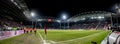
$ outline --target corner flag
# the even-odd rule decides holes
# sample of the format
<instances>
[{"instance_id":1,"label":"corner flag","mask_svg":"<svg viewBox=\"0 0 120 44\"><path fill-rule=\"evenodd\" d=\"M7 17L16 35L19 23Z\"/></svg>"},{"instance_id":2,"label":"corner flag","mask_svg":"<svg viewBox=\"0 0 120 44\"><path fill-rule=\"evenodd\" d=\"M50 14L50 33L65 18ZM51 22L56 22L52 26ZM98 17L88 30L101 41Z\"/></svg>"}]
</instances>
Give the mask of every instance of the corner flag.
<instances>
[{"instance_id":1,"label":"corner flag","mask_svg":"<svg viewBox=\"0 0 120 44\"><path fill-rule=\"evenodd\" d=\"M47 28L45 24L44 29L44 33L47 34L47 32L46 28Z\"/></svg>"}]
</instances>

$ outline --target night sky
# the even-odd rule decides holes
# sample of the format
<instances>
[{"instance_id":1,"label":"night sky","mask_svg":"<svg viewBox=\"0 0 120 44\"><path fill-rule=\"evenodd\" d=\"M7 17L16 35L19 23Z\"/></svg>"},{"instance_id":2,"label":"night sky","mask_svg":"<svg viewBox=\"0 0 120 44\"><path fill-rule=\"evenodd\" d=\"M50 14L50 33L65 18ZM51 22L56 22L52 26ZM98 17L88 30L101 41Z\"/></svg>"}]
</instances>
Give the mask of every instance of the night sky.
<instances>
[{"instance_id":1,"label":"night sky","mask_svg":"<svg viewBox=\"0 0 120 44\"><path fill-rule=\"evenodd\" d=\"M61 0L51 1L43 0L45 1L41 0L25 0L25 1L27 5L30 10L35 10L40 14L38 15L44 16L57 17L57 18L61 16L60 14L61 12L65 12L69 13L69 17L73 16L82 12L91 11L96 11L94 10L98 11L96 10L101 11L108 11L113 12L112 7L113 5L119 2L119 0L81 0L77 1L73 0L72 1L66 0L68 1L63 0L65 1Z\"/></svg>"}]
</instances>

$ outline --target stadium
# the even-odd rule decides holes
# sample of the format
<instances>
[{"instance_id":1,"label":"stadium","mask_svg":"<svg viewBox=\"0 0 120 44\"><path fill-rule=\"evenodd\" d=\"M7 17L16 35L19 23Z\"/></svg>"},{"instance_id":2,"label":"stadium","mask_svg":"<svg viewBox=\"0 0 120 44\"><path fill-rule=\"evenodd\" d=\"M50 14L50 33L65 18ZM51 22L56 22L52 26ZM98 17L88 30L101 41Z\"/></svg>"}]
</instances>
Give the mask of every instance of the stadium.
<instances>
[{"instance_id":1,"label":"stadium","mask_svg":"<svg viewBox=\"0 0 120 44\"><path fill-rule=\"evenodd\" d=\"M101 4L101 2L104 2L104 1L101 1L99 4L99 1L95 1L98 5L93 5L96 4L96 3L90 4L88 2L84 1L80 2L74 1L75 2L71 1L70 2L66 1L62 1L61 0L62 4L57 1L56 2L52 1L48 2L47 1L43 1L25 0L0 0L0 44L120 44L120 25L119 27L120 19L120 5L118 0L113 0L109 2L107 1L105 1L105 3ZM90 5L91 6L86 6L86 5ZM84 3L81 2L86 2ZM93 2L92 0L91 2ZM87 2L88 4L86 4Z\"/></svg>"}]
</instances>

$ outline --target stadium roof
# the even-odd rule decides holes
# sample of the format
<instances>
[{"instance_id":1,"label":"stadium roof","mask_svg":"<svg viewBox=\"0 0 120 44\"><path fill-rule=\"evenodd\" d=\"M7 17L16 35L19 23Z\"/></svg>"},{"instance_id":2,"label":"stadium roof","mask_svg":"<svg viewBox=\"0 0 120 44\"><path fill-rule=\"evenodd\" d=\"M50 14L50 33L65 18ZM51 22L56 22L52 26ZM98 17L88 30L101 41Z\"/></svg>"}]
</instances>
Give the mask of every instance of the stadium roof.
<instances>
[{"instance_id":1,"label":"stadium roof","mask_svg":"<svg viewBox=\"0 0 120 44\"><path fill-rule=\"evenodd\" d=\"M69 22L74 22L82 20L85 20L85 18L92 18L93 19L99 17L97 18L102 17L111 17L111 13L113 15L117 15L115 13L103 11L91 11L87 12L84 12L76 15L68 19Z\"/></svg>"},{"instance_id":2,"label":"stadium roof","mask_svg":"<svg viewBox=\"0 0 120 44\"><path fill-rule=\"evenodd\" d=\"M26 18L23 13L22 10L19 9L15 4L10 1L12 0L0 0L0 7L1 5L0 10L0 18L2 19L6 19L18 21L25 21L26 19Z\"/></svg>"},{"instance_id":3,"label":"stadium roof","mask_svg":"<svg viewBox=\"0 0 120 44\"><path fill-rule=\"evenodd\" d=\"M79 16L80 15L86 15L89 13L90 14L91 12L90 13L85 11L89 11L109 11L110 14L110 12L114 12L110 9L114 4L120 2L117 0L105 0L107 1L101 0L97 1L93 0L94 1L87 1L89 0L85 1L81 0L82 1L61 1L63 0L59 1L47 1L31 0L25 0L25 3L24 0L0 0L0 6L1 4L0 10L0 14L4 14L5 15L0 15L1 19L3 16L4 18L13 19L17 21L25 21L30 20L32 19L30 15L31 11L31 10L36 9L34 10L38 11L38 15L37 13L38 16L34 18L42 19L46 19L50 18L55 20L56 21L61 20L59 19L61 15L60 13L64 11L68 13L69 18L68 21L70 21L74 20L78 21L79 20L75 20L78 19L80 20L81 17ZM108 13L109 12L102 12L104 13ZM87 6L90 5L92 6ZM84 2L86 3L83 3ZM83 13L84 12L86 13ZM82 13L80 14L79 13ZM77 16L78 13L79 15L78 14Z\"/></svg>"}]
</instances>

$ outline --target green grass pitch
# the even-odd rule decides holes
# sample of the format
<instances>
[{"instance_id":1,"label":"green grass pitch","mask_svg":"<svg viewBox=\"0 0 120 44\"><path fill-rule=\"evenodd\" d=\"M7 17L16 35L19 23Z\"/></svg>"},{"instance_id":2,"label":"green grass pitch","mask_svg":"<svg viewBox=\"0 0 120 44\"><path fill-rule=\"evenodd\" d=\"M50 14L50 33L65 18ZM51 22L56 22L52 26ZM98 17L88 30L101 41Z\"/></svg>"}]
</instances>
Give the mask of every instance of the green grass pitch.
<instances>
[{"instance_id":1,"label":"green grass pitch","mask_svg":"<svg viewBox=\"0 0 120 44\"><path fill-rule=\"evenodd\" d=\"M101 42L107 35L110 31L100 30L47 30L47 33L46 38L45 37L44 30L39 30L38 29L37 34L33 33L28 33L13 37L8 39L2 40L1 39L0 44L43 44L43 40L41 39L45 39L44 40L46 39L46 41L48 44L92 44L91 41L97 42L97 44L100 44ZM40 37L41 35L42 37L42 38Z\"/></svg>"}]
</instances>

